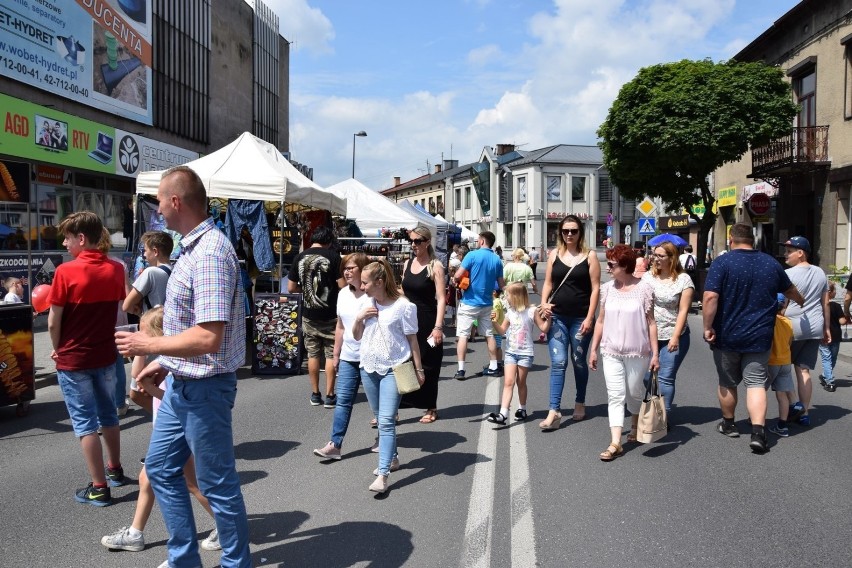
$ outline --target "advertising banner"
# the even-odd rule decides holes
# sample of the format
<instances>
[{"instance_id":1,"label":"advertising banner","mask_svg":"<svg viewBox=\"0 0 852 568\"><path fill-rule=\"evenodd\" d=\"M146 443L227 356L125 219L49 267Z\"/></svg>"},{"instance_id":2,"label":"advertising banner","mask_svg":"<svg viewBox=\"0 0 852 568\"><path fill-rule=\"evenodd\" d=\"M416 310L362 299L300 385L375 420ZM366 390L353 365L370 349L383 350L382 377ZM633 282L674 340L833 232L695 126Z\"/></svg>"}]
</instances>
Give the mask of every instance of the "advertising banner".
<instances>
[{"instance_id":1,"label":"advertising banner","mask_svg":"<svg viewBox=\"0 0 852 568\"><path fill-rule=\"evenodd\" d=\"M99 109L146 124L152 124L152 23L151 0L20 0L0 3L0 75L13 79Z\"/></svg>"},{"instance_id":2,"label":"advertising banner","mask_svg":"<svg viewBox=\"0 0 852 568\"><path fill-rule=\"evenodd\" d=\"M140 172L165 170L199 158L201 154L125 131L116 129L115 133L116 155L116 174L136 178Z\"/></svg>"},{"instance_id":3,"label":"advertising banner","mask_svg":"<svg viewBox=\"0 0 852 568\"><path fill-rule=\"evenodd\" d=\"M114 129L101 124L0 94L0 105L4 126L0 136L0 153L60 165L114 174L116 170L113 158L112 140L116 137Z\"/></svg>"},{"instance_id":4,"label":"advertising banner","mask_svg":"<svg viewBox=\"0 0 852 568\"><path fill-rule=\"evenodd\" d=\"M64 113L45 107L0 94L0 106L4 127L0 134L0 153L31 159L50 164L66 166L135 178L142 171L162 170L197 159L200 154L185 149ZM62 175L57 172L55 181L40 180L40 183L65 183Z\"/></svg>"}]
</instances>

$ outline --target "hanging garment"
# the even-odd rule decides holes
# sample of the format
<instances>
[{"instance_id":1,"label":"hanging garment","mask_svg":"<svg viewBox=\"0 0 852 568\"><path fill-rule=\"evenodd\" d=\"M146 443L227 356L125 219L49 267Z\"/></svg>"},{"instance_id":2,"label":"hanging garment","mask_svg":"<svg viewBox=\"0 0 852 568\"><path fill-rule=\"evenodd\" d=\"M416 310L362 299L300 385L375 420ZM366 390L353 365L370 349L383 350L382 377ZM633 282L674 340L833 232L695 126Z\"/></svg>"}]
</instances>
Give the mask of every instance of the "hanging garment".
<instances>
[{"instance_id":1,"label":"hanging garment","mask_svg":"<svg viewBox=\"0 0 852 568\"><path fill-rule=\"evenodd\" d=\"M237 246L243 227L247 228L252 236L254 260L258 268L262 271L269 271L273 269L275 262L270 240L270 236L263 202L250 200L235 200L231 199L228 203L224 226L224 232L233 245Z\"/></svg>"}]
</instances>

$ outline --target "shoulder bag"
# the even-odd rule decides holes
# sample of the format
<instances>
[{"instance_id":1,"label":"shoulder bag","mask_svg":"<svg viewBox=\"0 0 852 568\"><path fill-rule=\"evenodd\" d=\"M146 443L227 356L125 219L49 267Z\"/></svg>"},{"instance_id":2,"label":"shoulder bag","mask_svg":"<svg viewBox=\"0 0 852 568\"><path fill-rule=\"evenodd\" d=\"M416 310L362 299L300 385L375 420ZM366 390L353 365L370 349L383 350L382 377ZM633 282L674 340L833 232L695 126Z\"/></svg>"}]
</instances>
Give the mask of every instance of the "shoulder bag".
<instances>
[{"instance_id":1,"label":"shoulder bag","mask_svg":"<svg viewBox=\"0 0 852 568\"><path fill-rule=\"evenodd\" d=\"M650 381L646 390L645 396L639 411L637 429L637 441L641 443L652 443L658 441L666 435L667 431L667 418L664 399L660 394L657 371L652 372Z\"/></svg>"}]
</instances>

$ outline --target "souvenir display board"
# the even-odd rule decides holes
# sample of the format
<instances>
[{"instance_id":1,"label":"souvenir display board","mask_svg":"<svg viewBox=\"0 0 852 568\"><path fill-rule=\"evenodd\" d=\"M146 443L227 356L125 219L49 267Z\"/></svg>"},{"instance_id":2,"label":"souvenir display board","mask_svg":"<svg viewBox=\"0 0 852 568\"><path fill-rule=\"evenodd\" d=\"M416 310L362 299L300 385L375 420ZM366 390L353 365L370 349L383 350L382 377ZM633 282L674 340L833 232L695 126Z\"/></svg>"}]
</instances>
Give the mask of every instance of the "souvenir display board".
<instances>
[{"instance_id":1,"label":"souvenir display board","mask_svg":"<svg viewBox=\"0 0 852 568\"><path fill-rule=\"evenodd\" d=\"M252 367L253 373L263 375L301 374L302 356L302 294L255 294L253 305L253 334Z\"/></svg>"},{"instance_id":2,"label":"souvenir display board","mask_svg":"<svg viewBox=\"0 0 852 568\"><path fill-rule=\"evenodd\" d=\"M400 280L405 262L410 258L411 250L411 242L406 238L356 238L348 237L339 239L341 257L352 252L363 252L369 256L371 260L386 259L394 271L398 283Z\"/></svg>"}]
</instances>

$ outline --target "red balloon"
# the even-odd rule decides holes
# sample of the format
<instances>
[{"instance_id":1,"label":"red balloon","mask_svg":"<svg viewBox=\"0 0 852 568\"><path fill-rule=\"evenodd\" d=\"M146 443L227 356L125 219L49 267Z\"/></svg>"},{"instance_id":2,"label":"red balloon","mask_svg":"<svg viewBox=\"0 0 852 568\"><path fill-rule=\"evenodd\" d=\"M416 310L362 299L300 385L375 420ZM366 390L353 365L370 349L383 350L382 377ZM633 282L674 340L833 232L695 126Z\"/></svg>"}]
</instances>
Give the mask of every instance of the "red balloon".
<instances>
[{"instance_id":1,"label":"red balloon","mask_svg":"<svg viewBox=\"0 0 852 568\"><path fill-rule=\"evenodd\" d=\"M38 313L46 311L50 308L50 298L51 286L47 284L42 284L37 286L32 290L31 297L31 303L34 310Z\"/></svg>"}]
</instances>

